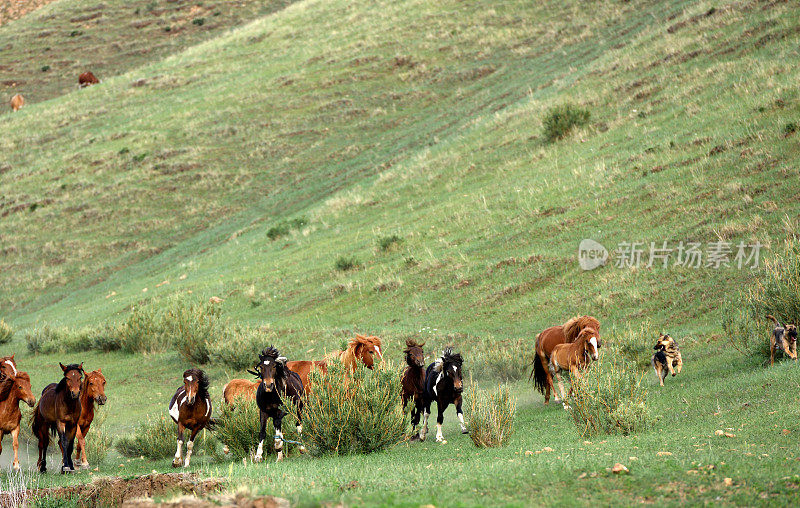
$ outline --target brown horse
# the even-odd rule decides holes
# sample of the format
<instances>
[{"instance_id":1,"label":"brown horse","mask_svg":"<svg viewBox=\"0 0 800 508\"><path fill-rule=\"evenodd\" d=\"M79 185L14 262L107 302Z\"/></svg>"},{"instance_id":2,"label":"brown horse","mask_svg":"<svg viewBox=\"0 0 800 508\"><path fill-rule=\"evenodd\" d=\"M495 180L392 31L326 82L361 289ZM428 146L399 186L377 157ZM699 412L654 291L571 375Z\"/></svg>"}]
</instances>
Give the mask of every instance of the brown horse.
<instances>
[{"instance_id":1,"label":"brown horse","mask_svg":"<svg viewBox=\"0 0 800 508\"><path fill-rule=\"evenodd\" d=\"M402 388L402 396L403 408L405 409L409 400L413 399L414 405L411 416L412 432L416 433L416 427L419 423L421 414L424 409L425 369L423 343L418 343L413 339L406 339L405 357L407 365L405 369L401 380Z\"/></svg>"},{"instance_id":2,"label":"brown horse","mask_svg":"<svg viewBox=\"0 0 800 508\"><path fill-rule=\"evenodd\" d=\"M71 364L66 366L59 364L63 372L63 377L58 384L53 383L45 387L38 403L35 408L32 426L33 434L39 439L39 458L37 464L41 473L46 472L46 456L50 438L49 433L57 434L59 438L59 444L62 450L62 473L73 472L74 468L72 457L76 432L81 413L80 397L82 389L83 365Z\"/></svg>"},{"instance_id":3,"label":"brown horse","mask_svg":"<svg viewBox=\"0 0 800 508\"><path fill-rule=\"evenodd\" d=\"M17 367L16 363L14 359L15 354L9 355L11 356L0 357L0 381L3 381L7 376L14 377L17 375Z\"/></svg>"},{"instance_id":4,"label":"brown horse","mask_svg":"<svg viewBox=\"0 0 800 508\"><path fill-rule=\"evenodd\" d=\"M177 424L177 448L172 467L189 467L195 438L199 431L206 427L211 428L213 424L211 419L212 407L208 391L209 385L209 380L205 372L196 368L185 370L183 375L184 385L180 387L172 397L169 407L169 414ZM186 429L190 429L190 437L187 443L187 451L185 461L182 460L182 453L184 433Z\"/></svg>"},{"instance_id":5,"label":"brown horse","mask_svg":"<svg viewBox=\"0 0 800 508\"><path fill-rule=\"evenodd\" d=\"M585 315L569 319L565 324L551 327L543 331L537 336L533 366L530 377L533 378L535 387L544 395L544 404L549 403L551 389L554 392L553 380L549 370L549 357L554 347L559 344L572 343L583 329L589 327L599 332L600 324L596 318ZM597 338L598 346L602 345L598 334Z\"/></svg>"},{"instance_id":6,"label":"brown horse","mask_svg":"<svg viewBox=\"0 0 800 508\"><path fill-rule=\"evenodd\" d=\"M235 399L241 397L247 400L255 400L255 396L259 383L258 381L251 381L244 379L233 379L223 387L223 401L229 405L233 405Z\"/></svg>"},{"instance_id":7,"label":"brown horse","mask_svg":"<svg viewBox=\"0 0 800 508\"><path fill-rule=\"evenodd\" d=\"M5 434L11 433L14 457L13 464L14 470L21 470L18 456L20 425L22 415L19 406L19 401L24 401L32 408L35 404L36 400L32 392L30 378L26 372L19 372L14 376L7 376L0 384L0 453L2 453L2 440Z\"/></svg>"},{"instance_id":8,"label":"brown horse","mask_svg":"<svg viewBox=\"0 0 800 508\"><path fill-rule=\"evenodd\" d=\"M587 369L591 362L597 360L599 356L598 348L600 347L597 330L590 328L584 328L573 342L558 344L554 346L549 359L549 374L556 377L564 407L567 408L566 402L566 395L560 374L564 369L570 372L571 379L578 379L581 371Z\"/></svg>"},{"instance_id":9,"label":"brown horse","mask_svg":"<svg viewBox=\"0 0 800 508\"><path fill-rule=\"evenodd\" d=\"M85 437L88 432L94 417L95 403L99 405L104 405L107 400L105 393L106 380L101 372L101 368L97 370L87 373L84 380L80 398L81 404L81 413L76 434L77 443L76 448L76 459L80 459L80 466L87 469L89 465L86 453L86 444Z\"/></svg>"},{"instance_id":10,"label":"brown horse","mask_svg":"<svg viewBox=\"0 0 800 508\"><path fill-rule=\"evenodd\" d=\"M356 335L355 339L351 339L346 350L337 353L338 358L351 372L355 372L359 360L369 369L373 369L376 361L376 357L382 360L383 358L381 349L382 343L380 337Z\"/></svg>"},{"instance_id":11,"label":"brown horse","mask_svg":"<svg viewBox=\"0 0 800 508\"><path fill-rule=\"evenodd\" d=\"M290 361L286 363L286 368L300 375L304 388L304 393L307 395L311 393L311 383L309 377L310 372L313 370L317 370L323 374L327 373L327 361L322 360L320 361Z\"/></svg>"}]
</instances>

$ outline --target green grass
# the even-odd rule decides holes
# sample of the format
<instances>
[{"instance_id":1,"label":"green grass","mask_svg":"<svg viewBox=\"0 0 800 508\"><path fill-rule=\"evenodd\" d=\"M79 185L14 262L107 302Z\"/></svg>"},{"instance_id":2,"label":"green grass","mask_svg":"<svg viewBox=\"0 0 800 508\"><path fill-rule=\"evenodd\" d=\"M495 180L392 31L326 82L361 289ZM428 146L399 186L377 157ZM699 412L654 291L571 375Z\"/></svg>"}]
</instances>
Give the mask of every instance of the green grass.
<instances>
[{"instance_id":1,"label":"green grass","mask_svg":"<svg viewBox=\"0 0 800 508\"><path fill-rule=\"evenodd\" d=\"M387 354L398 361L405 337L427 339L429 352L455 342L485 384L502 377L519 380L537 332L578 312L600 316L604 331L638 330L644 320L680 341L685 372L651 394L657 427L629 437L595 438L586 446L561 408L541 408L529 385L520 383L517 429L508 447L477 452L448 415L446 448L428 442L371 456L289 460L281 466L234 466L234 481L306 504L340 499L350 503L525 504L540 495L543 503L712 501L718 496L730 504L796 501L798 481L794 476L797 369L788 363L767 370L731 351L721 334L723 301L750 278L746 269L614 268L580 272L575 251L582 238L593 238L611 249L619 242L759 241L772 249L799 232L797 191L799 147L785 127L799 118L798 70L785 64L798 56L794 6L680 1L586 4L575 2L357 2L304 0L226 33L220 31L103 71L103 84L78 92L49 92L16 114L0 115L0 272L0 316L16 330L12 344L38 390L52 379L58 362L78 357L109 370L109 396L125 401L109 408L108 431L126 432L145 415L164 410L186 364L174 352L132 357L123 353L27 356L21 338L34 327L78 327L125 319L134 304L175 293L224 298L221 308L234 323L266 327L292 359L317 357L357 331L385 337ZM569 102L591 111L590 122L551 144L541 134L548 109ZM45 9L0 27L0 41L41 29ZM169 466L133 459L101 472L134 474ZM492 343L513 353L519 364L487 368ZM20 53L27 79L46 80L42 61ZM216 400L224 382L243 373L211 368ZM186 20L191 30L208 30L218 18L204 14ZM604 471L620 460L632 473L619 478ZM75 2L60 1L45 8L80 13ZM338 259L358 259L359 270L337 270ZM227 475L228 465L207 464L203 472ZM730 426L737 438L719 439L712 432ZM394 234L403 241L383 251L380 243ZM308 223L268 232L301 216ZM350 479L360 482L355 490L340 489ZM716 468L688 474L698 463ZM548 445L556 451L526 456Z\"/></svg>"}]
</instances>

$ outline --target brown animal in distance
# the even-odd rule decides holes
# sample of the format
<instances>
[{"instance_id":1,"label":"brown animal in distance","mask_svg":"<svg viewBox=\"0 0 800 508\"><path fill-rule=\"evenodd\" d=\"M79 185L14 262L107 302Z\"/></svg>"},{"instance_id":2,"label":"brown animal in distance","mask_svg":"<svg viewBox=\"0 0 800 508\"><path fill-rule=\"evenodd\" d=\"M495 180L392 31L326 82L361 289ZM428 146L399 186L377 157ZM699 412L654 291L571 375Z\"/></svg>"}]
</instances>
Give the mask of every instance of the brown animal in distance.
<instances>
[{"instance_id":1,"label":"brown animal in distance","mask_svg":"<svg viewBox=\"0 0 800 508\"><path fill-rule=\"evenodd\" d=\"M565 370L569 371L572 380L580 378L580 372L588 367L592 361L596 361L599 356L599 343L598 334L595 329L587 327L583 329L573 342L557 344L553 349L549 358L549 373L557 379L562 402L567 409L566 395L562 381L559 373Z\"/></svg>"},{"instance_id":2,"label":"brown animal in distance","mask_svg":"<svg viewBox=\"0 0 800 508\"><path fill-rule=\"evenodd\" d=\"M99 405L104 405L107 400L105 393L106 380L100 368L86 374L84 380L80 398L81 402L81 413L76 434L76 459L79 459L80 467L85 469L89 468L89 465L86 453L86 444L85 437L89 430L94 418L95 402Z\"/></svg>"},{"instance_id":3,"label":"brown animal in distance","mask_svg":"<svg viewBox=\"0 0 800 508\"><path fill-rule=\"evenodd\" d=\"M773 315L767 315L766 317L774 322L775 326L770 337L770 365L774 365L774 356L777 351L781 351L791 358L797 361L797 327L793 324L788 324L783 327Z\"/></svg>"},{"instance_id":4,"label":"brown animal in distance","mask_svg":"<svg viewBox=\"0 0 800 508\"><path fill-rule=\"evenodd\" d=\"M24 97L20 94L15 94L11 99L10 104L13 111L16 112L24 106L25 102Z\"/></svg>"},{"instance_id":5,"label":"brown animal in distance","mask_svg":"<svg viewBox=\"0 0 800 508\"><path fill-rule=\"evenodd\" d=\"M19 436L21 428L21 412L19 406L20 400L26 403L32 408L35 404L36 400L32 392L30 378L26 372L19 372L13 376L6 376L0 384L0 455L2 451L2 440L5 434L11 434L14 458L13 463L13 470L20 471L19 454Z\"/></svg>"},{"instance_id":6,"label":"brown animal in distance","mask_svg":"<svg viewBox=\"0 0 800 508\"><path fill-rule=\"evenodd\" d=\"M85 88L100 83L99 79L92 73L92 72L88 71L83 73L79 75L79 88Z\"/></svg>"}]
</instances>

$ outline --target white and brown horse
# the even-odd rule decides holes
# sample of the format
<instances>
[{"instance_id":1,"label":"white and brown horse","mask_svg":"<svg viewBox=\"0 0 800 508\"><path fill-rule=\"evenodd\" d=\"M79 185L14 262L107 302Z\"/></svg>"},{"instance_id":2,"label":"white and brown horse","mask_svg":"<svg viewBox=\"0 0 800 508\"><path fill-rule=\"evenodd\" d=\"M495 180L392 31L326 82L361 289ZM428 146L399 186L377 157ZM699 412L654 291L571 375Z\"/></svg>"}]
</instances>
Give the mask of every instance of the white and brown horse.
<instances>
[{"instance_id":1,"label":"white and brown horse","mask_svg":"<svg viewBox=\"0 0 800 508\"><path fill-rule=\"evenodd\" d=\"M211 428L213 422L211 418L212 408L208 391L209 385L209 380L205 372L196 368L185 370L183 377L184 385L177 389L169 404L169 414L177 426L177 448L172 467L189 467L195 438L200 431L205 428ZM185 461L182 456L184 433L187 428L190 432Z\"/></svg>"},{"instance_id":2,"label":"white and brown horse","mask_svg":"<svg viewBox=\"0 0 800 508\"><path fill-rule=\"evenodd\" d=\"M562 401L566 409L566 395L560 375L561 371L568 371L572 379L580 378L580 372L588 367L592 361L596 361L599 356L599 342L597 330L591 328L583 328L574 342L554 346L549 358L549 372L551 376L556 376Z\"/></svg>"}]
</instances>

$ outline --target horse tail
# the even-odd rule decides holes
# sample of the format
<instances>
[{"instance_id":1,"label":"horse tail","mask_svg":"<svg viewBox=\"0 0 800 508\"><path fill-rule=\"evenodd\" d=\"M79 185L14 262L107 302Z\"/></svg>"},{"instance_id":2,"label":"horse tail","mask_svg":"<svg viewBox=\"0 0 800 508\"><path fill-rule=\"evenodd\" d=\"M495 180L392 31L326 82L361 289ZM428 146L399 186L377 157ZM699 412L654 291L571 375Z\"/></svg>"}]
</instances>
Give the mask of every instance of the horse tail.
<instances>
[{"instance_id":1,"label":"horse tail","mask_svg":"<svg viewBox=\"0 0 800 508\"><path fill-rule=\"evenodd\" d=\"M31 420L31 426L33 435L38 438L43 427L47 426L47 423L44 419L39 410L39 402L38 400L34 407L33 414ZM44 436L47 436L49 442L49 435L56 435L56 429L55 425L49 425L49 432L43 432Z\"/></svg>"},{"instance_id":2,"label":"horse tail","mask_svg":"<svg viewBox=\"0 0 800 508\"><path fill-rule=\"evenodd\" d=\"M539 356L539 343L541 339L541 333L537 336L535 352L533 360L533 367L529 379L533 380L535 388L543 394L544 394L547 387L547 374Z\"/></svg>"}]
</instances>

